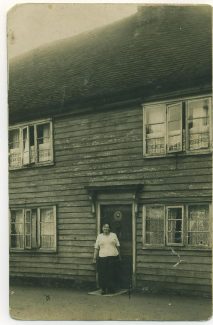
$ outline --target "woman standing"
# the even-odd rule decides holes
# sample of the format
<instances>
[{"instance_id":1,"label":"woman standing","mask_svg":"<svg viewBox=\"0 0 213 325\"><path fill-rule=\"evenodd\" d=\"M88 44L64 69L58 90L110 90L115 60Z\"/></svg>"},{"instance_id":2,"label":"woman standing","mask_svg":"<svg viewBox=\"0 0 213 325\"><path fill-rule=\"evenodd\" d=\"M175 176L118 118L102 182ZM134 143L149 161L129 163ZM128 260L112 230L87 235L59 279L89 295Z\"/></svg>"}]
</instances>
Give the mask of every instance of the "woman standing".
<instances>
[{"instance_id":1,"label":"woman standing","mask_svg":"<svg viewBox=\"0 0 213 325\"><path fill-rule=\"evenodd\" d=\"M101 294L111 293L115 293L116 279L116 271L118 259L120 258L119 249L120 245L116 234L111 232L110 233L110 228L109 224L104 224L102 228L103 233L99 234L96 241L93 261L95 264L98 256L98 266L97 264L98 271L99 285L102 290Z\"/></svg>"}]
</instances>

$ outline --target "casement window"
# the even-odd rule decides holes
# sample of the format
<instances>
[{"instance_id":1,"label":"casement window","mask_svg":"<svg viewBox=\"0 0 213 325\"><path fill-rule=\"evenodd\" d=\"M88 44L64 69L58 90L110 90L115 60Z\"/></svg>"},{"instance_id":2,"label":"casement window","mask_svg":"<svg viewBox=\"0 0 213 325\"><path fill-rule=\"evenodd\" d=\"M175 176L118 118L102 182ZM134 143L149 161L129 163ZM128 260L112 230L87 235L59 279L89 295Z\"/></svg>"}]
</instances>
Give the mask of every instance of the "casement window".
<instances>
[{"instance_id":1,"label":"casement window","mask_svg":"<svg viewBox=\"0 0 213 325\"><path fill-rule=\"evenodd\" d=\"M38 121L40 122L35 122L29 125L22 125L15 127L10 128L9 133L9 164L10 168L20 168L24 166L40 165L47 164L53 162L52 124L52 121Z\"/></svg>"},{"instance_id":2,"label":"casement window","mask_svg":"<svg viewBox=\"0 0 213 325\"><path fill-rule=\"evenodd\" d=\"M20 131L19 129L16 129L9 131L9 165L12 167L19 167L22 165L21 150L20 135Z\"/></svg>"},{"instance_id":3,"label":"casement window","mask_svg":"<svg viewBox=\"0 0 213 325\"><path fill-rule=\"evenodd\" d=\"M183 206L178 206L172 207L166 207L166 241L167 245L174 245L174 246L183 244Z\"/></svg>"},{"instance_id":4,"label":"casement window","mask_svg":"<svg viewBox=\"0 0 213 325\"><path fill-rule=\"evenodd\" d=\"M172 104L167 106L167 151L170 152L174 152L181 151L182 149L182 110L181 103L175 103L177 104Z\"/></svg>"},{"instance_id":5,"label":"casement window","mask_svg":"<svg viewBox=\"0 0 213 325\"><path fill-rule=\"evenodd\" d=\"M150 154L151 155L165 154L166 150L166 146L165 137L166 134L165 129L166 124L165 119L165 106L163 105L150 105L145 108L145 114L146 146L146 152Z\"/></svg>"},{"instance_id":6,"label":"casement window","mask_svg":"<svg viewBox=\"0 0 213 325\"><path fill-rule=\"evenodd\" d=\"M205 99L189 100L187 103L187 115L188 137L188 144L189 150L196 150L204 148L209 148L210 144L210 98L203 98Z\"/></svg>"},{"instance_id":7,"label":"casement window","mask_svg":"<svg viewBox=\"0 0 213 325\"><path fill-rule=\"evenodd\" d=\"M185 205L174 206L162 205L145 205L143 208L143 243L144 247L149 247L178 246L196 248L209 248L211 245L211 233L210 212L210 208L208 204L189 204Z\"/></svg>"},{"instance_id":8,"label":"casement window","mask_svg":"<svg viewBox=\"0 0 213 325\"><path fill-rule=\"evenodd\" d=\"M210 239L211 231L208 229L211 229L211 225L208 215L209 217L209 206L205 204L201 205L189 205L188 208L188 245L201 247L204 246L210 246L210 242L211 238Z\"/></svg>"},{"instance_id":9,"label":"casement window","mask_svg":"<svg viewBox=\"0 0 213 325\"><path fill-rule=\"evenodd\" d=\"M52 207L29 208L12 208L10 211L10 249L20 251L28 250L51 251L56 251L56 206Z\"/></svg>"},{"instance_id":10,"label":"casement window","mask_svg":"<svg viewBox=\"0 0 213 325\"><path fill-rule=\"evenodd\" d=\"M148 104L144 105L144 114L143 118L144 128L144 156L151 156L149 157L161 156L172 153L185 152L201 152L210 149L211 145L211 97L206 97L204 98L188 99L164 103Z\"/></svg>"},{"instance_id":11,"label":"casement window","mask_svg":"<svg viewBox=\"0 0 213 325\"><path fill-rule=\"evenodd\" d=\"M144 226L146 230L145 230L144 234L145 238L145 241L147 245L155 245L164 246L165 242L164 229L164 220L165 210L164 206L147 206L146 209L146 214Z\"/></svg>"}]
</instances>

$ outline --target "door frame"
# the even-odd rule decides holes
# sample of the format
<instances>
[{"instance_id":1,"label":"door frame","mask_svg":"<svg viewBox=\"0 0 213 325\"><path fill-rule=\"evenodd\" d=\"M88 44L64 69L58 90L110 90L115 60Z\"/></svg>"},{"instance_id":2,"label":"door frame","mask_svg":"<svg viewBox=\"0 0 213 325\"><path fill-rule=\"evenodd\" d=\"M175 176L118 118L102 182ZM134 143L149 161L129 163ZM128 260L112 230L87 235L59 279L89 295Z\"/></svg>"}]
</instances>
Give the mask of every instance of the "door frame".
<instances>
[{"instance_id":1,"label":"door frame","mask_svg":"<svg viewBox=\"0 0 213 325\"><path fill-rule=\"evenodd\" d=\"M136 208L134 200L124 200L126 201L121 200L115 201L105 199L103 200L97 200L96 205L96 216L97 216L96 220L97 232L97 236L100 232L100 228L101 220L100 210L101 205L116 205L120 204L123 205L127 205L131 206L132 210L132 284L133 288L135 288L136 282L136 237Z\"/></svg>"}]
</instances>

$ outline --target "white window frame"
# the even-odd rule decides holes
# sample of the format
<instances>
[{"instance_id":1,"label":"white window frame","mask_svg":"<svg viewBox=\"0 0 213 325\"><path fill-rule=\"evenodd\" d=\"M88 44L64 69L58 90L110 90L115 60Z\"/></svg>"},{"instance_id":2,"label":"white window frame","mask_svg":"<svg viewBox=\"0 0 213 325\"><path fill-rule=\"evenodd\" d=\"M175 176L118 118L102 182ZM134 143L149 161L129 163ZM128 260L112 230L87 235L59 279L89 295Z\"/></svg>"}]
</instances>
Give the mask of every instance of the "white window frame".
<instances>
[{"instance_id":1,"label":"white window frame","mask_svg":"<svg viewBox=\"0 0 213 325\"><path fill-rule=\"evenodd\" d=\"M151 248L161 248L165 247L165 205L163 204L145 204L147 205L143 205L142 211L143 215L142 216L142 226L143 224L142 233L142 242L144 247ZM162 208L163 206L164 214L164 232L163 236L164 242L161 244L152 244L146 243L146 213L147 207L151 207L155 208L160 207Z\"/></svg>"},{"instance_id":2,"label":"white window frame","mask_svg":"<svg viewBox=\"0 0 213 325\"><path fill-rule=\"evenodd\" d=\"M206 95L207 96L188 98L189 99L185 100L186 110L185 122L186 128L186 152L189 153L194 154L202 152L206 152L211 150L213 145L212 140L213 133L212 129L213 125L213 119L212 121L213 116L212 111L212 98L209 94L208 96ZM188 105L190 101L202 100L203 99L209 99L210 103L209 114L209 146L208 148L190 149L189 146L189 136L188 117L188 109L189 111Z\"/></svg>"},{"instance_id":3,"label":"white window frame","mask_svg":"<svg viewBox=\"0 0 213 325\"><path fill-rule=\"evenodd\" d=\"M166 221L166 245L169 246L183 246L184 242L184 229L185 231L184 226L184 206L182 205L167 205L166 208L166 213L165 217ZM168 218L168 210L171 209L177 209L175 208L180 208L182 211L182 223L181 236L182 240L181 243L170 243L168 238L168 234L169 230L168 223L169 219Z\"/></svg>"},{"instance_id":4,"label":"white window frame","mask_svg":"<svg viewBox=\"0 0 213 325\"><path fill-rule=\"evenodd\" d=\"M198 248L210 249L211 248L212 238L212 219L211 221L212 213L212 204L204 203L191 203L186 206L186 215L187 219L186 226L187 246L193 248L193 249ZM209 236L209 241L210 245L203 245L199 244L199 245L188 244L188 240L189 226L189 207L192 206L203 206L201 205L205 206L204 205L208 206L209 210L209 226L210 228L208 232Z\"/></svg>"},{"instance_id":5,"label":"white window frame","mask_svg":"<svg viewBox=\"0 0 213 325\"><path fill-rule=\"evenodd\" d=\"M30 209L25 209L24 212L24 247L26 250L31 249L32 249L32 210ZM29 224L30 226L30 233L27 233L26 229L26 227L27 229L26 224ZM27 246L27 238L25 237L30 236L30 244L31 245ZM27 221L27 213L30 213L30 222Z\"/></svg>"},{"instance_id":6,"label":"white window frame","mask_svg":"<svg viewBox=\"0 0 213 325\"><path fill-rule=\"evenodd\" d=\"M43 252L42 251L46 252L44 251L55 251L56 253L57 247L57 233L56 216L56 206L50 207L52 206L47 206L43 207L45 206L39 208L39 211L38 216L39 214L38 221L38 225L39 225L38 229L39 237L38 235L39 243L39 247L41 244L40 245L41 235L41 216L40 218L41 212L40 214L41 210L41 209L52 208L53 208L53 212L54 220L53 220L55 232L54 236L55 234L54 247L51 249L49 249L41 247L40 246L39 251Z\"/></svg>"},{"instance_id":7,"label":"white window frame","mask_svg":"<svg viewBox=\"0 0 213 325\"><path fill-rule=\"evenodd\" d=\"M37 207L31 207L27 208L19 207L11 207L10 210L10 220L9 224L10 236L10 251L13 252L24 252L28 251L39 252L56 252L57 250L57 213L56 206L41 206ZM54 231L55 229L54 236L54 246L50 248L47 248L41 247L41 242L40 235L41 237L40 220L40 210L43 209L48 209L48 208L53 210L53 217ZM24 223L24 247L22 248L12 247L11 240L11 213L12 211L16 211L18 210L22 210L24 220L23 225ZM37 245L36 249L32 247L32 218L31 221L31 237L30 241L31 243L30 247L26 247L26 212L30 211L31 219L32 217L32 210L37 210L36 231Z\"/></svg>"},{"instance_id":8,"label":"white window frame","mask_svg":"<svg viewBox=\"0 0 213 325\"><path fill-rule=\"evenodd\" d=\"M183 103L179 101L180 102L176 102L169 104L166 105L166 153L168 154L172 153L181 152L183 149ZM169 117L169 111L170 107L175 106L177 105L180 105L180 139L180 149L174 150L169 150L169 120L168 115Z\"/></svg>"},{"instance_id":9,"label":"white window frame","mask_svg":"<svg viewBox=\"0 0 213 325\"><path fill-rule=\"evenodd\" d=\"M152 106L161 105L165 103L151 103L149 104L145 104L143 107L143 155L149 157L159 157L166 155L166 127L167 129L166 122L166 105L164 108L164 116L165 114L164 127L165 132L164 139L164 150L165 152L161 154L151 155L153 154L146 153L147 139L146 129L147 125L146 120L146 111L148 111L151 107Z\"/></svg>"},{"instance_id":10,"label":"white window frame","mask_svg":"<svg viewBox=\"0 0 213 325\"><path fill-rule=\"evenodd\" d=\"M212 222L211 218L212 214L212 205L207 202L201 203L203 202L195 203L186 203L177 205L159 204L156 203L152 204L144 204L142 208L142 249L168 249L172 247L178 247L183 249L194 250L210 250L212 246ZM188 210L189 206L195 206L195 205L199 206L202 205L207 205L209 208L209 223L210 227L209 232L210 240L209 238L210 246L204 245L192 245L188 244ZM146 211L147 207L164 207L164 244L152 244L146 243ZM167 238L168 234L168 212L167 212L169 208L182 208L182 243L169 243Z\"/></svg>"},{"instance_id":11,"label":"white window frame","mask_svg":"<svg viewBox=\"0 0 213 325\"><path fill-rule=\"evenodd\" d=\"M20 161L21 161L20 165L16 166L18 167L12 167L14 166L10 167L10 168L10 169L17 168L21 168L22 166L22 140L21 129L19 128L13 128L9 129L9 131L13 131L17 130L18 131L19 139L19 148L15 150L20 154ZM9 146L8 153L9 155L9 159L10 157L10 134L9 136L9 140L8 138ZM10 162L9 161L9 166L10 166Z\"/></svg>"},{"instance_id":12,"label":"white window frame","mask_svg":"<svg viewBox=\"0 0 213 325\"><path fill-rule=\"evenodd\" d=\"M40 120L34 121L27 123L23 123L12 126L9 128L9 132L13 130L19 130L19 142L20 146L19 147L21 158L21 164L18 166L11 166L9 163L9 168L10 170L30 167L35 166L52 165L53 163L53 128L52 119L47 119L43 120ZM38 159L38 155L37 134L37 128L39 125L43 125L44 124L49 124L50 128L50 159L45 161L39 161ZM24 162L23 133L23 129L27 129L28 145L28 151L27 162ZM34 160L32 163L30 160L31 155L30 140L30 127L34 127ZM10 148L9 150L9 157L10 155Z\"/></svg>"},{"instance_id":13,"label":"white window frame","mask_svg":"<svg viewBox=\"0 0 213 325\"><path fill-rule=\"evenodd\" d=\"M193 96L187 97L177 98L173 100L165 101L147 102L142 105L143 123L143 154L144 158L156 158L170 156L178 154L184 155L185 154L189 155L193 155L205 153L210 153L213 147L213 142L212 144L213 136L213 120L212 103L212 99L211 94L204 94L206 95ZM196 150L189 150L189 141L188 118L188 104L187 106L188 101L199 100L203 99L210 99L209 122L209 139L210 143L208 148L200 148ZM146 152L146 110L153 106L158 106L160 105L165 105L165 123L166 127L165 134L165 153L159 154L151 154ZM181 137L181 149L176 151L174 150L170 151L168 147L168 112L169 106L174 105L179 103L182 107L181 112L181 130L182 128ZM185 116L183 116L183 104L185 104ZM183 129L183 118L185 123L185 129ZM185 138L185 147L183 142Z\"/></svg>"},{"instance_id":14,"label":"white window frame","mask_svg":"<svg viewBox=\"0 0 213 325\"><path fill-rule=\"evenodd\" d=\"M20 207L16 207L18 208L11 208L9 211L9 241L10 251L24 251L24 245L23 248L12 248L11 239L11 228L12 218L11 213L14 209L15 211L19 210L22 210L23 222L23 227L25 227L25 219L24 208ZM25 232L24 230L22 237L23 235L23 243L25 243Z\"/></svg>"}]
</instances>

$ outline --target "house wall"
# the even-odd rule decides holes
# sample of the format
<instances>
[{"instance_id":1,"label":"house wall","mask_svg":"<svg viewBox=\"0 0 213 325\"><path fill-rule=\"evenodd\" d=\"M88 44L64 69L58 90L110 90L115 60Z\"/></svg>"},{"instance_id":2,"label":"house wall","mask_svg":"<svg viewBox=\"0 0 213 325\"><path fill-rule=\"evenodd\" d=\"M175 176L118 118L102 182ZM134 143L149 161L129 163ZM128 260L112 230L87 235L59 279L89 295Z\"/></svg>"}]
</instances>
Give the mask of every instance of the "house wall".
<instances>
[{"instance_id":1,"label":"house wall","mask_svg":"<svg viewBox=\"0 0 213 325\"><path fill-rule=\"evenodd\" d=\"M140 199L140 212L137 218L136 230L136 283L138 287L148 288L161 287L167 285L168 288L188 291L195 290L205 293L210 291L211 279L211 250L182 250L181 254L187 262L174 269L173 265L178 259L167 250L142 249L142 206L146 203L172 203L197 202L199 196L201 203L211 201L211 155L196 155L179 157L143 158L142 147L142 108L133 106L127 109L122 108L100 112L62 117L56 117L53 122L54 138L54 166L22 169L10 172L10 206L27 206L51 204L57 205L57 253L23 252L11 253L10 262L10 276L36 276L74 279L78 281L95 281L95 270L92 264L93 249L97 231L96 226L96 219L91 211L91 206L85 186L89 184L102 185L130 184L139 181L144 184Z\"/></svg>"}]
</instances>

